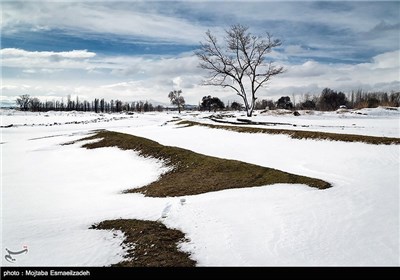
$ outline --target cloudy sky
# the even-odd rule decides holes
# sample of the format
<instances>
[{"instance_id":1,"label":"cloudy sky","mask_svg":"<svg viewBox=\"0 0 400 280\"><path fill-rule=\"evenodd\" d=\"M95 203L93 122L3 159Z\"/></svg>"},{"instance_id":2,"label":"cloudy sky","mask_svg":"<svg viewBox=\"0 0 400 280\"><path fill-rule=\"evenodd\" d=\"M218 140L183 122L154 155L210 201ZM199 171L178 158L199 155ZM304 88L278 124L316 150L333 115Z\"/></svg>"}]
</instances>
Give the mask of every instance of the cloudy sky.
<instances>
[{"instance_id":1,"label":"cloudy sky","mask_svg":"<svg viewBox=\"0 0 400 280\"><path fill-rule=\"evenodd\" d=\"M283 45L270 54L269 59L286 68L286 73L276 77L259 94L260 98L277 98L282 95L318 93L325 87L346 91L361 89L368 91L400 91L400 2L368 1L323 2L311 1L304 2L260 1L256 2L242 1L123 1L18 1L1 1L2 9L1 52L2 60L2 103L14 102L17 95L27 94L49 100L70 95L89 100L96 98L117 99L126 101L151 100L168 103L167 93L174 89L182 89L187 103L197 104L204 95L216 95L225 101L234 99L234 93L228 89L200 86L206 73L198 67L198 62L193 53L204 39L208 28L221 39L229 25L240 23L248 26L254 34L261 35L267 31L283 41Z\"/></svg>"}]
</instances>

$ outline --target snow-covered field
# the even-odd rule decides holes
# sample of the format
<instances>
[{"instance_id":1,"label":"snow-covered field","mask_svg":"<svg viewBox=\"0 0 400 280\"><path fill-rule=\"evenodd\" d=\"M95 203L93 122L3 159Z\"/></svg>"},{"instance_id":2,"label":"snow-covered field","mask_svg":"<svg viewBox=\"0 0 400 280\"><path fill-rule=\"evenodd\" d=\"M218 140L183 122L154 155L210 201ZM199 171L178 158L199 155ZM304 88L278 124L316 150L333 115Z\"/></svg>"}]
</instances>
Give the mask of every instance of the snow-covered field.
<instances>
[{"instance_id":1,"label":"snow-covered field","mask_svg":"<svg viewBox=\"0 0 400 280\"><path fill-rule=\"evenodd\" d=\"M232 122L237 122L238 118L242 120L248 119L256 122L269 123L266 125L251 125L249 126L277 129L285 129L328 132L336 133L365 135L391 137L400 137L400 110L397 108L367 108L359 110L340 110L332 112L304 111L299 111L301 116L294 116L292 111L286 110L275 110L263 112L256 112L252 118L247 118L245 113L225 113L232 118L224 118L225 121ZM212 121L207 119L201 122L216 124Z\"/></svg>"},{"instance_id":2,"label":"snow-covered field","mask_svg":"<svg viewBox=\"0 0 400 280\"><path fill-rule=\"evenodd\" d=\"M399 265L399 223L399 145L373 145L357 143L292 139L285 135L247 134L196 126L181 128L168 121L179 115L175 112L138 114L133 115L53 112L43 113L26 113L15 111L2 111L1 126L13 124L11 128L1 128L1 215L2 265L35 266L100 266L115 263L122 259L125 250L120 246L123 237L120 233L88 229L91 225L102 220L122 217L154 220L161 219L167 226L180 229L191 240L181 245L182 249L190 252L200 266L249 266L376 265ZM253 188L227 190L186 197L186 203L182 205L178 197L160 198L149 198L139 194L121 194L122 190L142 186L156 179L166 170L160 161L140 157L132 151L122 151L115 148L88 150L79 147L83 144L59 145L83 137L100 128L142 136L164 144L181 147L208 155L239 160L302 175L319 178L331 183L334 187L327 190L318 190L302 185L277 185ZM346 113L325 113L305 114L299 117L266 113L253 117L254 121L289 123L299 126L308 124L310 130L394 137L400 137L399 119L400 111L378 108L360 110L364 114ZM184 113L178 117L207 123L209 113ZM28 246L28 253L14 256L16 262L10 263L4 259L6 248L12 251L22 250L23 246ZM166 218L160 218L165 208L169 209ZM290 129L286 124L279 128ZM244 118L237 112L236 117Z\"/></svg>"}]
</instances>

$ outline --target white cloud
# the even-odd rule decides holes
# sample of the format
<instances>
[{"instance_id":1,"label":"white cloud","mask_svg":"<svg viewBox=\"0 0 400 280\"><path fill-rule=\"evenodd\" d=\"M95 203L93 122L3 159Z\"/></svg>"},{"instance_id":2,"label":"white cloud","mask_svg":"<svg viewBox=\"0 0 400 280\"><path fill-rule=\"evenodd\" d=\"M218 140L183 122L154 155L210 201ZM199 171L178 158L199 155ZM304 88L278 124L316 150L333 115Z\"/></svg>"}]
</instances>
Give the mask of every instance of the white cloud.
<instances>
[{"instance_id":1,"label":"white cloud","mask_svg":"<svg viewBox=\"0 0 400 280\"><path fill-rule=\"evenodd\" d=\"M399 51L394 51L377 55L368 63L354 64L324 64L314 61L308 61L299 65L289 65L287 73L275 78L270 85L270 90L274 92L284 92L287 94L291 92L308 93L319 93L320 90L326 87L338 90L347 91L356 90L360 88L366 90L377 91L384 90L388 91L393 90L400 90L400 78Z\"/></svg>"},{"instance_id":2,"label":"white cloud","mask_svg":"<svg viewBox=\"0 0 400 280\"><path fill-rule=\"evenodd\" d=\"M146 100L156 100L161 102L168 103L167 93L174 89L182 89L187 102L191 104L197 104L205 94L217 96L224 100L232 100L233 91L216 87L208 87L200 86L201 80L207 74L197 67L198 63L197 58L189 53L184 56L162 58L158 57L96 56L84 59L79 64L75 64L80 70L87 71L88 67L106 69L104 74L84 72L83 77L68 76L78 71L65 69L61 72L53 73L47 73L41 77L34 76L48 69L42 65L38 68L23 67L35 56L28 52L21 52L27 60L22 60L14 66L26 72L35 72L29 69L34 69L37 73L27 73L23 76L11 78L7 76L3 78L3 95L10 96L16 96L25 93L35 96L65 96L69 94L78 95L83 99L91 100L95 98L120 99L125 101ZM283 65L289 70L284 74L273 78L266 88L259 91L260 98L276 98L284 94L320 93L323 88L328 87L336 90L349 91L361 88L365 90L400 90L400 68L398 60L399 50L380 54L372 58L369 63L353 64L325 64L310 60L301 64L292 65L288 64ZM38 58L47 65L53 65L49 69L61 71L63 66L60 62L48 61L48 56ZM82 59L65 59L69 60L82 60ZM25 56L34 56L29 59ZM5 62L9 62L6 58Z\"/></svg>"},{"instance_id":3,"label":"white cloud","mask_svg":"<svg viewBox=\"0 0 400 280\"><path fill-rule=\"evenodd\" d=\"M399 69L400 67L400 50L396 50L396 51L386 53L378 55L373 58L373 65L377 68L383 68L381 69L388 68Z\"/></svg>"},{"instance_id":4,"label":"white cloud","mask_svg":"<svg viewBox=\"0 0 400 280\"><path fill-rule=\"evenodd\" d=\"M0 55L2 58L2 66L6 67L25 68L24 73L32 74L37 72L35 68L43 68L42 72L51 72L50 68L68 69L69 68L85 68L89 60L97 55L93 52L90 52L86 50L75 50L64 52L35 51L29 51L13 48L0 49Z\"/></svg>"},{"instance_id":5,"label":"white cloud","mask_svg":"<svg viewBox=\"0 0 400 280\"><path fill-rule=\"evenodd\" d=\"M0 84L0 87L2 91L5 90L11 90L9 91L19 89L19 86L17 85L6 85L2 84L1 86Z\"/></svg>"},{"instance_id":6,"label":"white cloud","mask_svg":"<svg viewBox=\"0 0 400 280\"><path fill-rule=\"evenodd\" d=\"M88 58L95 57L96 53L85 50L75 50L64 52L41 51L27 51L22 49L12 48L5 48L0 50L0 54L3 58L14 57L38 58L47 58L52 59L56 58L61 59L77 59Z\"/></svg>"},{"instance_id":7,"label":"white cloud","mask_svg":"<svg viewBox=\"0 0 400 280\"><path fill-rule=\"evenodd\" d=\"M331 71L331 67L328 65L322 64L312 60L310 60L300 65L296 65L288 66L286 67L287 71L284 75L284 76L289 77L319 77Z\"/></svg>"},{"instance_id":8,"label":"white cloud","mask_svg":"<svg viewBox=\"0 0 400 280\"><path fill-rule=\"evenodd\" d=\"M22 70L23 73L32 74L38 72L34 69L26 69Z\"/></svg>"},{"instance_id":9,"label":"white cloud","mask_svg":"<svg viewBox=\"0 0 400 280\"><path fill-rule=\"evenodd\" d=\"M25 74L41 74L45 73L49 74L56 73L63 71L78 69L97 78L96 74L111 74L115 77L119 77L135 79L146 79L153 76L163 77L194 76L202 75L202 71L197 67L198 63L197 57L190 53L176 57L160 57L156 56L152 57L122 56L96 56L96 53L85 50L75 50L67 52L33 52L20 49L8 48L0 50L0 54L2 57L2 63L3 67L11 67L15 69L20 69Z\"/></svg>"},{"instance_id":10,"label":"white cloud","mask_svg":"<svg viewBox=\"0 0 400 280\"><path fill-rule=\"evenodd\" d=\"M29 31L38 30L44 30L59 29L72 34L104 34L128 36L132 36L138 38L149 38L171 42L190 43L197 43L199 38L204 32L203 28L184 19L176 17L161 15L156 10L147 12L141 11L132 3L126 2L121 2L117 5L105 3L81 2L65 2L55 3L38 1L34 3L9 2L3 4L3 30L7 33L12 33L24 28L29 27Z\"/></svg>"},{"instance_id":11,"label":"white cloud","mask_svg":"<svg viewBox=\"0 0 400 280\"><path fill-rule=\"evenodd\" d=\"M106 58L107 62L118 63L125 65L125 67L121 67L113 72L128 76L133 75L137 75L139 74L148 76L149 75L170 75L178 75L182 73L189 74L197 74L202 71L197 67L198 63L198 58L192 54L188 54L185 56L161 58L156 57L150 58L128 57L118 57Z\"/></svg>"}]
</instances>

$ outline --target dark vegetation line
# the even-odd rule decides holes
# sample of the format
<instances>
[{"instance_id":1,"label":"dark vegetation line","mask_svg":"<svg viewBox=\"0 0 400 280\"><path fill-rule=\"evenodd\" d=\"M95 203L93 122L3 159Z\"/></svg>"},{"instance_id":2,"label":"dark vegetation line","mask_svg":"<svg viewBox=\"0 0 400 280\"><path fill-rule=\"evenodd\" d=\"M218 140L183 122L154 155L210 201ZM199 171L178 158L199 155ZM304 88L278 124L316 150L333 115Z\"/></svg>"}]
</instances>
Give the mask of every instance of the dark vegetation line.
<instances>
[{"instance_id":1,"label":"dark vegetation line","mask_svg":"<svg viewBox=\"0 0 400 280\"><path fill-rule=\"evenodd\" d=\"M338 92L329 88L324 88L320 94L293 94L292 99L288 96L282 96L276 101L269 99L260 99L255 102L255 110L276 109L303 110L332 111L336 110L342 106L352 109L373 108L380 106L400 107L400 92L366 92L361 90L353 91L349 93ZM108 101L104 99L95 98L93 101L82 100L77 97L74 101L69 94L65 100L42 101L36 97L31 97L28 93L20 96L16 99L16 103L22 111L33 111L44 112L53 110L60 111L78 111L102 113L127 112L142 112L163 111L169 108L159 105L155 105L147 101L125 102L117 99ZM243 104L236 101L230 102L226 105L217 97L213 97L211 95L203 97L198 106L189 105L185 106L179 98L175 99L172 103L184 109L197 109L203 111L221 111L219 110L232 111L243 110Z\"/></svg>"},{"instance_id":2,"label":"dark vegetation line","mask_svg":"<svg viewBox=\"0 0 400 280\"><path fill-rule=\"evenodd\" d=\"M177 125L192 126L202 126L215 129L221 129L243 133L254 133L277 134L284 134L294 139L304 139L327 140L335 141L352 142L358 142L377 145L382 144L386 145L395 144L400 144L400 138L384 137L368 136L362 135L342 134L323 132L280 129L257 128L253 127L235 126L220 125L208 124L191 121L184 121L177 122Z\"/></svg>"},{"instance_id":3,"label":"dark vegetation line","mask_svg":"<svg viewBox=\"0 0 400 280\"><path fill-rule=\"evenodd\" d=\"M108 101L96 98L93 101L81 100L76 96L76 100L72 100L69 94L66 101L62 100L50 101L46 100L45 103L36 97L32 97L26 94L20 96L16 99L16 103L22 111L44 112L51 111L77 111L101 113L109 113L130 112L142 112L163 111L164 107L160 105L155 106L151 103L147 101L125 102L117 99Z\"/></svg>"},{"instance_id":4,"label":"dark vegetation line","mask_svg":"<svg viewBox=\"0 0 400 280\"><path fill-rule=\"evenodd\" d=\"M333 111L338 109L342 106L351 109L374 108L381 106L396 107L400 107L400 92L366 92L361 90L353 91L348 93L338 92L329 88L325 88L318 94L311 95L311 94L292 95L292 99L288 96L281 96L275 103L273 100L263 99L256 102L256 109L264 109L269 108L270 110L275 109L304 110Z\"/></svg>"}]
</instances>

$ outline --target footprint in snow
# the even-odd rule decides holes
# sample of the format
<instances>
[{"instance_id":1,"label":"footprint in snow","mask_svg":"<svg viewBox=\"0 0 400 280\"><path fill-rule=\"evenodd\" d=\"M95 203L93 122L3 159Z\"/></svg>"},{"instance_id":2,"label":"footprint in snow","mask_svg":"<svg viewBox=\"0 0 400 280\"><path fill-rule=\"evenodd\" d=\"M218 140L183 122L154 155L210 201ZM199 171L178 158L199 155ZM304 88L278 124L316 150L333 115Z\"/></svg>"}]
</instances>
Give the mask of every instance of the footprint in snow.
<instances>
[{"instance_id":1,"label":"footprint in snow","mask_svg":"<svg viewBox=\"0 0 400 280\"><path fill-rule=\"evenodd\" d=\"M167 203L167 204L163 210L162 213L161 217L164 218L166 218L170 210L172 205L169 203Z\"/></svg>"},{"instance_id":2,"label":"footprint in snow","mask_svg":"<svg viewBox=\"0 0 400 280\"><path fill-rule=\"evenodd\" d=\"M166 218L168 215L171 209L172 205L169 201L164 208L162 212L161 218ZM185 198L181 198L179 202L182 206L185 204L186 200Z\"/></svg>"}]
</instances>

